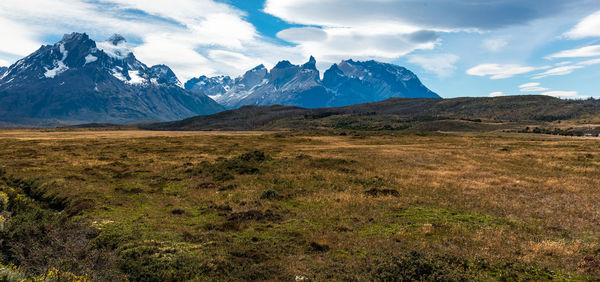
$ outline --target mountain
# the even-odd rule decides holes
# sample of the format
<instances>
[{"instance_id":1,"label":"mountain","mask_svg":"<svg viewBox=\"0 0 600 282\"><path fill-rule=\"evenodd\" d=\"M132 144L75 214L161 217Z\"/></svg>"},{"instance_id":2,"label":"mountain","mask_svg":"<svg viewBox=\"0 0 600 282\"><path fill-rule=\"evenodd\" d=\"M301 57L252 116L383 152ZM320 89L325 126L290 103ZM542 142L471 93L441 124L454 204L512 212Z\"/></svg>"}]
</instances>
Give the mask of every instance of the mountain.
<instances>
[{"instance_id":1,"label":"mountain","mask_svg":"<svg viewBox=\"0 0 600 282\"><path fill-rule=\"evenodd\" d=\"M338 64L333 64L324 74L323 81L323 85L335 93L331 106L342 106L383 100L394 97L409 98L441 98L436 94L423 85L416 75L407 69L396 65L372 61L359 62L351 60L345 60Z\"/></svg>"},{"instance_id":2,"label":"mountain","mask_svg":"<svg viewBox=\"0 0 600 282\"><path fill-rule=\"evenodd\" d=\"M228 76L219 76L213 77L201 76L197 78L193 78L189 80L185 84L185 89L196 93L200 93L211 96L215 96L223 94L227 92L234 85L234 81Z\"/></svg>"},{"instance_id":3,"label":"mountain","mask_svg":"<svg viewBox=\"0 0 600 282\"><path fill-rule=\"evenodd\" d=\"M316 66L316 60L311 56L308 62L302 65L295 65L287 61L282 61L269 71L262 65L247 72L242 76L235 79L224 76L210 78L203 76L188 81L185 86L187 90L208 95L226 107L232 109L247 105L269 105L278 104L299 106L309 108L343 106L361 103L379 101L394 97L415 98L441 98L436 94L423 85L415 74L405 68L390 64L373 61L359 62L348 60L333 65L325 72L322 81Z\"/></svg>"},{"instance_id":4,"label":"mountain","mask_svg":"<svg viewBox=\"0 0 600 282\"><path fill-rule=\"evenodd\" d=\"M35 52L12 65L0 77L0 122L21 125L43 125L89 123L128 123L143 120L170 121L198 115L216 113L224 108L206 95L186 91L171 69L164 65L148 66L137 60L123 36L115 35L105 41L96 43L83 33L66 34L61 41L53 45L43 46Z\"/></svg>"},{"instance_id":5,"label":"mountain","mask_svg":"<svg viewBox=\"0 0 600 282\"><path fill-rule=\"evenodd\" d=\"M1 67L0 65L0 78L6 71L7 69L8 71L8 67Z\"/></svg>"},{"instance_id":6,"label":"mountain","mask_svg":"<svg viewBox=\"0 0 600 282\"><path fill-rule=\"evenodd\" d=\"M273 105L269 106L247 106L210 115L194 117L178 121L151 124L140 126L145 129L158 130L283 130L307 130L328 128L357 130L362 129L373 130L406 129L429 130L434 131L515 129L522 130L527 126L538 125L551 121L586 119L600 116L600 100L565 100L547 96L531 95L525 96L439 99L427 98L392 98L379 102L358 104L344 107L320 108L309 109L292 106Z\"/></svg>"}]
</instances>

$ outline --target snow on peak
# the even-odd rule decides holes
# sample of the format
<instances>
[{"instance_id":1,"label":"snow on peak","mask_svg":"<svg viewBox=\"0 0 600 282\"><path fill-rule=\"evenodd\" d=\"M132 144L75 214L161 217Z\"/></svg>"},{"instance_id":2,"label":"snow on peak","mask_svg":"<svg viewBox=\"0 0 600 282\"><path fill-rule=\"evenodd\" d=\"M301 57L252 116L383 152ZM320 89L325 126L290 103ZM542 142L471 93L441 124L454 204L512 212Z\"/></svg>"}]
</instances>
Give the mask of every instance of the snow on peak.
<instances>
[{"instance_id":1,"label":"snow on peak","mask_svg":"<svg viewBox=\"0 0 600 282\"><path fill-rule=\"evenodd\" d=\"M134 84L144 84L146 81L146 79L141 76L140 72L136 70L134 71L130 70L128 72L130 79L130 80L125 83Z\"/></svg>"},{"instance_id":2,"label":"snow on peak","mask_svg":"<svg viewBox=\"0 0 600 282\"><path fill-rule=\"evenodd\" d=\"M122 60L128 57L132 52L128 45L126 41L122 36L116 34L112 36L106 41L97 42L97 48L103 51L109 56L116 59Z\"/></svg>"},{"instance_id":3,"label":"snow on peak","mask_svg":"<svg viewBox=\"0 0 600 282\"><path fill-rule=\"evenodd\" d=\"M50 68L45 67L46 73L45 71L44 76L47 78L53 78L58 75L68 70L69 69L64 62L68 55L68 51L66 51L63 43L59 43L59 50L62 55L62 56L61 60L55 60L53 63L53 68L49 69Z\"/></svg>"}]
</instances>

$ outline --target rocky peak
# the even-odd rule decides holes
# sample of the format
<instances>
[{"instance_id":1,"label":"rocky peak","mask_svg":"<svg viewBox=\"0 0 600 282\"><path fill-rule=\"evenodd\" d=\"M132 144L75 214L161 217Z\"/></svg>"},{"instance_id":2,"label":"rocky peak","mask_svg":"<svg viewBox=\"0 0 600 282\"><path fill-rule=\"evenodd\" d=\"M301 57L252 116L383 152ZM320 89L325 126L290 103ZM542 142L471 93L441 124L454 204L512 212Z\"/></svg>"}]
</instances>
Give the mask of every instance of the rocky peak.
<instances>
[{"instance_id":1,"label":"rocky peak","mask_svg":"<svg viewBox=\"0 0 600 282\"><path fill-rule=\"evenodd\" d=\"M112 43L114 46L119 45L121 43L125 43L127 42L125 38L122 35L118 34L114 34L105 41Z\"/></svg>"},{"instance_id":2,"label":"rocky peak","mask_svg":"<svg viewBox=\"0 0 600 282\"><path fill-rule=\"evenodd\" d=\"M302 65L302 68L305 69L317 70L316 65L316 61L314 57L312 56L310 56L309 61Z\"/></svg>"},{"instance_id":3,"label":"rocky peak","mask_svg":"<svg viewBox=\"0 0 600 282\"><path fill-rule=\"evenodd\" d=\"M181 83L175 74L168 66L164 65L155 65L150 68L148 72L149 72L149 77L151 82L165 85L174 86L181 86Z\"/></svg>"}]
</instances>

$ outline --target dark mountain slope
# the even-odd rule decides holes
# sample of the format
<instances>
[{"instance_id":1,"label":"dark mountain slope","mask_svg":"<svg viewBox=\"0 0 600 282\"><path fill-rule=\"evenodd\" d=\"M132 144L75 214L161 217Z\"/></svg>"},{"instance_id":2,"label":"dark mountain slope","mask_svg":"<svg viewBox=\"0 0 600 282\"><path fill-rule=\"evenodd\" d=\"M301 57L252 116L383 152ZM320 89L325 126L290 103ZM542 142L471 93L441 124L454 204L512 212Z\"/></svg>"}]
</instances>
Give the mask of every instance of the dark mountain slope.
<instances>
[{"instance_id":1,"label":"dark mountain slope","mask_svg":"<svg viewBox=\"0 0 600 282\"><path fill-rule=\"evenodd\" d=\"M214 115L195 117L179 121L146 125L142 128L157 130L258 130L281 129L304 129L330 125L323 125L322 120L345 119L349 122L353 122L353 118L376 120L381 123L389 123L414 120L481 119L495 121L547 121L572 119L584 117L591 115L600 115L600 100L566 100L545 96L505 96L507 97L483 98L426 99L415 99L393 98L381 102L360 104L345 107L309 109L285 106L268 106L264 107L250 106L224 112Z\"/></svg>"}]
</instances>

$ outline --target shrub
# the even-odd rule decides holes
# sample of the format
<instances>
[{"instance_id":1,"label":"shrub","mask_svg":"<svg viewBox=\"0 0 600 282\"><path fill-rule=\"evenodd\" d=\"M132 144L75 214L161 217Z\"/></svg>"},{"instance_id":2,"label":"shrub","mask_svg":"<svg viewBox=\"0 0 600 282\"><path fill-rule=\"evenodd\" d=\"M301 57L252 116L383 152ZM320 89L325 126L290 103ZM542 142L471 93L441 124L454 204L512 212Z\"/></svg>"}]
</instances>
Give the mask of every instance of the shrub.
<instances>
[{"instance_id":1,"label":"shrub","mask_svg":"<svg viewBox=\"0 0 600 282\"><path fill-rule=\"evenodd\" d=\"M260 199L266 199L270 200L277 199L281 198L281 197L278 192L272 189L270 189L263 191L261 194Z\"/></svg>"}]
</instances>

